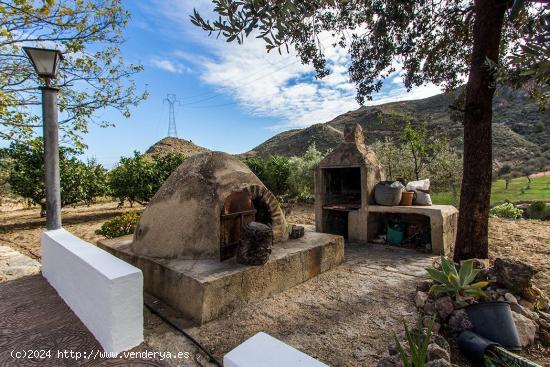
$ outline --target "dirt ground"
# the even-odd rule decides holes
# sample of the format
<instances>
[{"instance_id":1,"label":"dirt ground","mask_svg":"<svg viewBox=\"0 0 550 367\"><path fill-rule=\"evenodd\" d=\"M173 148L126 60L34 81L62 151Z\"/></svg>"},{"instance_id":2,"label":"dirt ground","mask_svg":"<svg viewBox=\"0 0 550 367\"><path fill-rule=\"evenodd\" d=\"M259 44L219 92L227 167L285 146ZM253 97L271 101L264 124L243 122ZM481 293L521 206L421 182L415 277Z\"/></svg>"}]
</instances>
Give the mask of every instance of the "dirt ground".
<instances>
[{"instance_id":1,"label":"dirt ground","mask_svg":"<svg viewBox=\"0 0 550 367\"><path fill-rule=\"evenodd\" d=\"M350 246L346 247L346 264L301 285L264 300L253 302L241 309L205 325L186 330L219 357L260 330L264 331L332 366L372 366L386 347L394 331L400 330L402 319L412 321L416 315L412 300L415 282L421 277L420 272L432 260L429 256L382 246ZM490 223L490 252L492 257L504 256L529 262L541 270L535 277L535 284L550 294L550 224L546 222L526 220L517 221L491 218ZM0 245L6 245L35 259L40 259L39 239L44 226L44 219L39 217L38 209L0 211ZM76 235L93 243L100 238L95 232L102 223L131 208L117 208L117 203L108 202L94 205L63 209L64 228ZM194 358L183 362L185 366L207 365L198 352L176 331L146 310L145 315L146 342L156 349L193 351ZM290 223L314 224L314 214L312 205L295 206L287 218ZM531 350L528 356L546 366L550 366L550 361L543 350ZM144 210L138 206L132 210Z\"/></svg>"},{"instance_id":2,"label":"dirt ground","mask_svg":"<svg viewBox=\"0 0 550 367\"><path fill-rule=\"evenodd\" d=\"M40 259L40 236L45 227L45 218L40 217L38 208L12 210L15 206L11 204L8 206L0 206L0 244L9 246L34 259ZM132 209L127 205L121 208L117 208L118 203L114 202L106 202L87 206L68 207L62 209L63 227L70 232L79 237L87 241L94 243L103 237L95 234L95 231L100 228L105 221L109 220L126 211L131 210L141 211L145 208L136 203Z\"/></svg>"}]
</instances>

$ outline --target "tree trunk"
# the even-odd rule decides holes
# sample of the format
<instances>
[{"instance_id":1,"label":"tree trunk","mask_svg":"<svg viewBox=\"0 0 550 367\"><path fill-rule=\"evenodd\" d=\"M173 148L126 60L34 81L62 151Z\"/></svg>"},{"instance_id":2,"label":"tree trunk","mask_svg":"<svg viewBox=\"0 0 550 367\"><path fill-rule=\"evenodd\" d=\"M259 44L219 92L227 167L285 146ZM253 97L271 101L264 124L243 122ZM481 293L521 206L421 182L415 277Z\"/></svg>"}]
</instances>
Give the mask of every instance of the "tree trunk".
<instances>
[{"instance_id":1,"label":"tree trunk","mask_svg":"<svg viewBox=\"0 0 550 367\"><path fill-rule=\"evenodd\" d=\"M466 88L464 127L464 167L461 191L457 238L454 255L455 261L471 258L488 258L488 220L489 216L492 167L492 102L495 89L495 80L494 73L488 65L487 59L497 63L504 17L507 7L507 1L499 0L475 0L475 18L473 30L473 36L474 40L468 82Z\"/></svg>"}]
</instances>

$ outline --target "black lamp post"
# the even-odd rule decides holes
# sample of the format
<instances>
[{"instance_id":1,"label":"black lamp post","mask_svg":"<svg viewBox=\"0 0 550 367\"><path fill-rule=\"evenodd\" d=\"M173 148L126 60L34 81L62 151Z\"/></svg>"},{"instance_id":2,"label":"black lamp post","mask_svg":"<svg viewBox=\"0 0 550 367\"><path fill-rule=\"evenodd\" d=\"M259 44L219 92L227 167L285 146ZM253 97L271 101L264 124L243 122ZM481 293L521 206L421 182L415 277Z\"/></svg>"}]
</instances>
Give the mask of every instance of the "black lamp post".
<instances>
[{"instance_id":1,"label":"black lamp post","mask_svg":"<svg viewBox=\"0 0 550 367\"><path fill-rule=\"evenodd\" d=\"M50 86L50 80L56 78L59 65L62 59L62 55L60 51L56 50L27 47L22 48L29 58L38 76L45 80L45 86L40 87L42 94L43 129L44 149L45 175L46 209L46 226L48 230L53 230L61 228L61 208L60 185L59 156L58 133L58 118L57 97L58 89Z\"/></svg>"}]
</instances>

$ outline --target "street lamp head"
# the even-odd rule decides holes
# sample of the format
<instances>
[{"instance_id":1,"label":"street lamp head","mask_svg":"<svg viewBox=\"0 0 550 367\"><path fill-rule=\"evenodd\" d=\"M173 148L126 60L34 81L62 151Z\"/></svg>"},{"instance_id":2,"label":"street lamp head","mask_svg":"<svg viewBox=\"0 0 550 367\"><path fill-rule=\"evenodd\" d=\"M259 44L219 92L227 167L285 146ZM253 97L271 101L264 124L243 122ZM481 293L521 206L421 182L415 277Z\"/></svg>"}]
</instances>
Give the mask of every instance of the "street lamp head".
<instances>
[{"instance_id":1,"label":"street lamp head","mask_svg":"<svg viewBox=\"0 0 550 367\"><path fill-rule=\"evenodd\" d=\"M38 48L28 47L23 47L23 49L29 58L35 70L39 77L46 79L46 83L51 79L55 79L56 77L59 65L63 57L61 52L57 50L49 49Z\"/></svg>"}]
</instances>

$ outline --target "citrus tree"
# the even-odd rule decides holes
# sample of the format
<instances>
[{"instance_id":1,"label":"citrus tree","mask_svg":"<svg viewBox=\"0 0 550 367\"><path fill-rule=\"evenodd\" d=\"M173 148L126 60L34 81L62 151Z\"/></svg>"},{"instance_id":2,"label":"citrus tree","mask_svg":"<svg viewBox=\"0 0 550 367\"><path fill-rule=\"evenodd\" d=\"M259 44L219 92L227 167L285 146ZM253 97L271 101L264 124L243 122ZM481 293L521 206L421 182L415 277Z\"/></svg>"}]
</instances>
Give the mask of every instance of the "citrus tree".
<instances>
[{"instance_id":1,"label":"citrus tree","mask_svg":"<svg viewBox=\"0 0 550 367\"><path fill-rule=\"evenodd\" d=\"M127 200L131 206L136 202L144 206L155 194L172 172L184 161L185 157L179 154L171 154L160 156L141 155L139 152L135 151L133 157L122 157L116 167L109 172L109 186L111 195L119 200L121 205Z\"/></svg>"},{"instance_id":2,"label":"citrus tree","mask_svg":"<svg viewBox=\"0 0 550 367\"><path fill-rule=\"evenodd\" d=\"M10 147L2 150L2 158L9 161L7 179L11 192L28 200L30 204L41 206L41 215L45 215L45 199L44 176L45 172L43 154L43 144L41 139L33 139L27 143L13 142ZM61 194L61 205L65 206L82 202L88 204L92 203L96 197L106 195L107 191L106 176L106 171L103 167L92 160L86 164L76 157L77 151L66 147L60 147L60 172Z\"/></svg>"}]
</instances>

